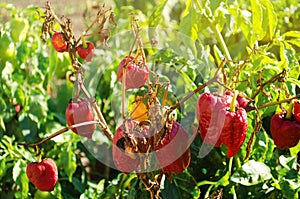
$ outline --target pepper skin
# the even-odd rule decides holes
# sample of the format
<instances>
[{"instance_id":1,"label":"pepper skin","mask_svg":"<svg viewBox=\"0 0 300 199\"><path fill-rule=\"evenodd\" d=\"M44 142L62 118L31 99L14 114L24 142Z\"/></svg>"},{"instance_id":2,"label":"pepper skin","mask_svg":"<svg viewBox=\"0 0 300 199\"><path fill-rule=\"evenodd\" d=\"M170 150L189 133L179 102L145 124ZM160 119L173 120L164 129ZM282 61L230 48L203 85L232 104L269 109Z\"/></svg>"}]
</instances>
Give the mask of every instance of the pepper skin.
<instances>
[{"instance_id":1,"label":"pepper skin","mask_svg":"<svg viewBox=\"0 0 300 199\"><path fill-rule=\"evenodd\" d=\"M190 162L190 152L188 140L188 134L185 130L178 122L174 121L173 120L171 129L167 132L166 133L162 139L161 139L156 148L155 154L164 172L173 173L182 173L189 166Z\"/></svg>"},{"instance_id":2,"label":"pepper skin","mask_svg":"<svg viewBox=\"0 0 300 199\"><path fill-rule=\"evenodd\" d=\"M293 119L294 118L293 116L291 120L289 120L285 118L286 114L286 111L283 111L283 112L273 115L271 119L270 128L271 134L273 138L275 144L280 150L285 149L293 147L297 145L299 141L300 137L300 123Z\"/></svg>"},{"instance_id":3,"label":"pepper skin","mask_svg":"<svg viewBox=\"0 0 300 199\"><path fill-rule=\"evenodd\" d=\"M147 65L143 64L142 60L139 60L135 61L135 58L132 54L129 59L127 55L120 63L118 69L118 81L122 83L123 75L123 69L126 64L129 63L127 67L126 66L125 88L126 90L134 88L141 88L146 82L148 78L149 69Z\"/></svg>"},{"instance_id":4,"label":"pepper skin","mask_svg":"<svg viewBox=\"0 0 300 199\"><path fill-rule=\"evenodd\" d=\"M300 123L300 100L296 101L294 103L294 115L296 119L296 121Z\"/></svg>"},{"instance_id":5,"label":"pepper skin","mask_svg":"<svg viewBox=\"0 0 300 199\"><path fill-rule=\"evenodd\" d=\"M224 96L219 96L216 94L204 93L199 97L197 105L197 118L198 116L200 134L204 142L218 147L222 144L226 145L228 151L227 156L229 158L235 155L239 150L245 139L248 128L247 115L245 110L242 106L241 108L236 100L235 103L236 112L230 112L230 104L233 99L233 94L227 91Z\"/></svg>"},{"instance_id":6,"label":"pepper skin","mask_svg":"<svg viewBox=\"0 0 300 199\"><path fill-rule=\"evenodd\" d=\"M141 143L140 149L142 149L141 153L145 153L147 149L147 143L145 139L148 133L149 129L147 126L139 126L139 122L134 120L130 120L132 121L127 121L118 127L114 135L113 140L112 150L113 160L115 165L117 169L127 174L138 170L141 163L140 154L137 153L136 149L137 146L131 143L130 138L134 139L140 143ZM125 130L128 129L128 132Z\"/></svg>"}]
</instances>

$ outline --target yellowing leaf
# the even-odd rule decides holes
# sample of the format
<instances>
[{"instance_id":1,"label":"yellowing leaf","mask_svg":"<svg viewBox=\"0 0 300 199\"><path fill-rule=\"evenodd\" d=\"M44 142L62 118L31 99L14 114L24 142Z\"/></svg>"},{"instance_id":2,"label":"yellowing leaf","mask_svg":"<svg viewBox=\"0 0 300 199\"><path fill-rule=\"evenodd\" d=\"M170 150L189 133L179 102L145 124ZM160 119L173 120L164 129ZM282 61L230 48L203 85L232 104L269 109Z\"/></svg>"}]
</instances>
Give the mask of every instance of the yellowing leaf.
<instances>
[{"instance_id":1,"label":"yellowing leaf","mask_svg":"<svg viewBox=\"0 0 300 199\"><path fill-rule=\"evenodd\" d=\"M134 106L132 110L131 117L133 119L138 121L142 121L147 119L148 118L147 111L148 111L146 105L142 102L136 102L138 103L134 103Z\"/></svg>"}]
</instances>

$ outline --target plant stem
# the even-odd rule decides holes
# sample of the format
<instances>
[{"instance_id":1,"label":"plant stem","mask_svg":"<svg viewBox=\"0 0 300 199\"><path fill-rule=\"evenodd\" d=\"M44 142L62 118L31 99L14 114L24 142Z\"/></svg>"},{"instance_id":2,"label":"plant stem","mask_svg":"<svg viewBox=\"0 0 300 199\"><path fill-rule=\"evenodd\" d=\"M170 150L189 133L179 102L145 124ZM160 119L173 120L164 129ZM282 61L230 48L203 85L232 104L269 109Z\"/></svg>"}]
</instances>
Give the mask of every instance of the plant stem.
<instances>
[{"instance_id":1,"label":"plant stem","mask_svg":"<svg viewBox=\"0 0 300 199\"><path fill-rule=\"evenodd\" d=\"M227 60L232 60L232 59L226 44L220 31L217 24L212 23L210 24L212 29L216 36L218 41L219 42ZM230 66L233 66L233 63L231 62L229 62Z\"/></svg>"},{"instance_id":2,"label":"plant stem","mask_svg":"<svg viewBox=\"0 0 300 199\"><path fill-rule=\"evenodd\" d=\"M108 139L112 141L113 137L113 135L109 128L103 115L97 103L97 101L94 101L90 103L93 105L94 110L95 110L98 117L100 121L98 123L101 129L107 137ZM89 100L91 98L90 95L86 89L81 80L79 84L80 85L80 89L85 95Z\"/></svg>"},{"instance_id":3,"label":"plant stem","mask_svg":"<svg viewBox=\"0 0 300 199\"><path fill-rule=\"evenodd\" d=\"M199 187L205 185L215 185L219 182L207 181L209 180L204 180L202 181L197 183L198 188Z\"/></svg>"},{"instance_id":4,"label":"plant stem","mask_svg":"<svg viewBox=\"0 0 300 199\"><path fill-rule=\"evenodd\" d=\"M88 44L86 42L84 38L84 37L83 33L81 36L82 46L85 50L86 49L88 48Z\"/></svg>"},{"instance_id":5,"label":"plant stem","mask_svg":"<svg viewBox=\"0 0 300 199\"><path fill-rule=\"evenodd\" d=\"M254 99L260 92L263 88L265 86L268 84L272 83L281 79L284 79L286 75L286 71L284 68L283 71L269 79L269 80L263 83L261 82L259 82L259 88L251 97L251 99Z\"/></svg>"},{"instance_id":6,"label":"plant stem","mask_svg":"<svg viewBox=\"0 0 300 199\"><path fill-rule=\"evenodd\" d=\"M122 72L123 73L122 80L122 99L121 103L122 101L121 106L121 116L124 121L125 117L125 102L126 86L126 70L127 65L125 65L126 67L123 67ZM129 57L126 59L128 60L131 58ZM126 62L128 62L127 60Z\"/></svg>"},{"instance_id":7,"label":"plant stem","mask_svg":"<svg viewBox=\"0 0 300 199\"><path fill-rule=\"evenodd\" d=\"M238 92L236 89L234 92L233 98L230 105L230 112L235 112L235 106L236 100L238 93Z\"/></svg>"},{"instance_id":8,"label":"plant stem","mask_svg":"<svg viewBox=\"0 0 300 199\"><path fill-rule=\"evenodd\" d=\"M260 109L265 108L267 107L276 105L288 102L290 102L295 99L300 99L300 94L298 94L298 95L291 98L285 99L280 101L272 102L261 105L256 108Z\"/></svg>"},{"instance_id":9,"label":"plant stem","mask_svg":"<svg viewBox=\"0 0 300 199\"><path fill-rule=\"evenodd\" d=\"M65 127L47 137L40 141L36 143L24 144L20 143L17 145L22 145L26 147L35 147L43 144L53 138L68 131L69 129L76 128L82 126L90 125L92 124L96 124L99 122L97 121L91 121L87 122L84 122L72 125L73 126Z\"/></svg>"},{"instance_id":10,"label":"plant stem","mask_svg":"<svg viewBox=\"0 0 300 199\"><path fill-rule=\"evenodd\" d=\"M290 103L292 100L296 99L300 99L300 94L299 94L295 96L290 98L279 101L274 102L270 102L259 106L257 108L253 107L246 107L246 111L249 112L253 110L260 109L272 106L278 105L284 103Z\"/></svg>"},{"instance_id":11,"label":"plant stem","mask_svg":"<svg viewBox=\"0 0 300 199\"><path fill-rule=\"evenodd\" d=\"M288 120L292 118L293 106L294 108L293 104L293 100L291 100L289 106L288 111L287 109L287 113L285 119L289 119Z\"/></svg>"},{"instance_id":12,"label":"plant stem","mask_svg":"<svg viewBox=\"0 0 300 199\"><path fill-rule=\"evenodd\" d=\"M181 99L181 100L171 107L170 106L170 111L169 111L170 113L177 108L183 103L186 101L195 94L202 90L203 89L207 86L215 82L217 82L218 76L216 76L214 77L194 90L195 91L192 91L185 97Z\"/></svg>"},{"instance_id":13,"label":"plant stem","mask_svg":"<svg viewBox=\"0 0 300 199\"><path fill-rule=\"evenodd\" d=\"M36 148L37 154L37 162L41 162L42 158L40 148L37 144Z\"/></svg>"},{"instance_id":14,"label":"plant stem","mask_svg":"<svg viewBox=\"0 0 300 199\"><path fill-rule=\"evenodd\" d=\"M210 27L211 27L213 31L216 36L217 40L221 46L222 49L225 56L227 60L232 60L231 56L228 49L223 37L219 29L217 24L208 16L207 15L203 10L205 9L201 5L199 1L200 0L196 0L196 3L198 8L201 12L207 19L210 23ZM230 66L233 66L233 63L229 62Z\"/></svg>"}]
</instances>

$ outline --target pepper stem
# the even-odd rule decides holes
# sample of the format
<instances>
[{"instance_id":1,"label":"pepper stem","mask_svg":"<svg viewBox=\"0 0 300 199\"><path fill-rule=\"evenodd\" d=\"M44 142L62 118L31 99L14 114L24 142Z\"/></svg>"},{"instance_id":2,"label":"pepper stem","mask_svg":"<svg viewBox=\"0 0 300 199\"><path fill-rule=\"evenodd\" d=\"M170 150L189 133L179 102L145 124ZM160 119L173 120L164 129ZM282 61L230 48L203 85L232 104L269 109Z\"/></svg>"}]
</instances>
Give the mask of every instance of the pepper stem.
<instances>
[{"instance_id":1,"label":"pepper stem","mask_svg":"<svg viewBox=\"0 0 300 199\"><path fill-rule=\"evenodd\" d=\"M235 104L238 93L238 92L236 89L234 92L233 98L230 105L230 112L235 112Z\"/></svg>"},{"instance_id":2,"label":"pepper stem","mask_svg":"<svg viewBox=\"0 0 300 199\"><path fill-rule=\"evenodd\" d=\"M37 156L37 162L41 162L42 158L40 148L37 144L36 149L37 153L36 158Z\"/></svg>"},{"instance_id":3,"label":"pepper stem","mask_svg":"<svg viewBox=\"0 0 300 199\"><path fill-rule=\"evenodd\" d=\"M84 38L84 36L82 33L81 37L82 45L84 49L88 48L88 46Z\"/></svg>"},{"instance_id":4,"label":"pepper stem","mask_svg":"<svg viewBox=\"0 0 300 199\"><path fill-rule=\"evenodd\" d=\"M289 106L288 111L287 109L287 113L285 119L291 120L290 119L292 118L293 106L294 102L293 104L293 100L291 100Z\"/></svg>"}]
</instances>

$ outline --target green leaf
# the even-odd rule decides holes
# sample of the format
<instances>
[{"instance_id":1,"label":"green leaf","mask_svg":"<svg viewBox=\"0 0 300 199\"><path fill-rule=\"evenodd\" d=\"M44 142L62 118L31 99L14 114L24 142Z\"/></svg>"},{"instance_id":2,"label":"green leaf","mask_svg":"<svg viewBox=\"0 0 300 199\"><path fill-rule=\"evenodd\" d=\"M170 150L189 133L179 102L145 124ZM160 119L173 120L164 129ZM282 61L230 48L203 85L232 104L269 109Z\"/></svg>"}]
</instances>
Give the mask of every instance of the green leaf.
<instances>
[{"instance_id":1,"label":"green leaf","mask_svg":"<svg viewBox=\"0 0 300 199\"><path fill-rule=\"evenodd\" d=\"M76 168L76 157L72 149L69 149L62 151L60 155L61 155L62 166L63 166L65 172L69 178L69 181L72 182L73 177L72 179L74 172L75 174Z\"/></svg>"},{"instance_id":2,"label":"green leaf","mask_svg":"<svg viewBox=\"0 0 300 199\"><path fill-rule=\"evenodd\" d=\"M74 185L75 189L81 193L84 192L85 188L85 186L78 178L74 177L72 177L72 181L69 181Z\"/></svg>"},{"instance_id":3,"label":"green leaf","mask_svg":"<svg viewBox=\"0 0 300 199\"><path fill-rule=\"evenodd\" d=\"M297 170L297 166L296 157L294 156L290 157L286 157L283 155L282 154L279 158L279 162L282 166L288 170L295 169L293 170Z\"/></svg>"},{"instance_id":4,"label":"green leaf","mask_svg":"<svg viewBox=\"0 0 300 199\"><path fill-rule=\"evenodd\" d=\"M210 0L210 7L212 12L213 12L219 7L221 2L223 2L223 0Z\"/></svg>"},{"instance_id":5,"label":"green leaf","mask_svg":"<svg viewBox=\"0 0 300 199\"><path fill-rule=\"evenodd\" d=\"M24 198L28 197L29 185L29 181L26 174L26 164L20 159L19 159L13 168L13 180L14 180L16 184L20 186L20 189L15 193L15 197L18 198Z\"/></svg>"},{"instance_id":6,"label":"green leaf","mask_svg":"<svg viewBox=\"0 0 300 199\"><path fill-rule=\"evenodd\" d=\"M193 176L186 170L186 171L181 174L174 175L173 178L173 183L177 186L178 190L179 191L182 198L199 198L200 194L200 190L198 186L197 187L197 183Z\"/></svg>"},{"instance_id":7,"label":"green leaf","mask_svg":"<svg viewBox=\"0 0 300 199\"><path fill-rule=\"evenodd\" d=\"M0 169L1 167L0 172L0 181L4 175L5 176L8 166L7 168L6 163L6 156L2 156L0 160Z\"/></svg>"},{"instance_id":8,"label":"green leaf","mask_svg":"<svg viewBox=\"0 0 300 199\"><path fill-rule=\"evenodd\" d=\"M271 171L269 167L263 163L259 162L256 162L255 160L251 160L247 162L232 175L231 179L233 182L241 184L246 186L250 186L258 184L264 182L264 181L272 178L272 176Z\"/></svg>"},{"instance_id":9,"label":"green leaf","mask_svg":"<svg viewBox=\"0 0 300 199\"><path fill-rule=\"evenodd\" d=\"M13 168L13 174L12 172L13 176L13 180L16 181L17 181L17 179L21 172L21 168L20 163L21 165L21 160L18 160L15 164L15 166Z\"/></svg>"},{"instance_id":10,"label":"green leaf","mask_svg":"<svg viewBox=\"0 0 300 199\"><path fill-rule=\"evenodd\" d=\"M300 38L300 31L289 31L285 33L281 36L284 37L293 37Z\"/></svg>"},{"instance_id":11,"label":"green leaf","mask_svg":"<svg viewBox=\"0 0 300 199\"><path fill-rule=\"evenodd\" d=\"M234 25L234 33L236 33L241 30L250 46L253 46L254 42L255 44L255 39L253 35L251 19L251 13L247 10L242 10L234 6L232 6L228 8L229 13L235 18L233 19L237 22Z\"/></svg>"},{"instance_id":12,"label":"green leaf","mask_svg":"<svg viewBox=\"0 0 300 199\"><path fill-rule=\"evenodd\" d=\"M161 20L163 10L168 0L165 0L161 1L159 5L156 7L152 13L149 18L149 26L150 28L154 28L158 26L158 25Z\"/></svg>"},{"instance_id":13,"label":"green leaf","mask_svg":"<svg viewBox=\"0 0 300 199\"><path fill-rule=\"evenodd\" d=\"M100 180L96 187L98 193L102 193L104 191L105 185L105 179L101 179L103 180Z\"/></svg>"},{"instance_id":14,"label":"green leaf","mask_svg":"<svg viewBox=\"0 0 300 199\"><path fill-rule=\"evenodd\" d=\"M263 1L259 0L251 0L252 19L253 35L256 39L257 40L262 40L268 42L272 40L274 36L277 24L277 17L274 11L274 9L272 3L268 0Z\"/></svg>"},{"instance_id":15,"label":"green leaf","mask_svg":"<svg viewBox=\"0 0 300 199\"><path fill-rule=\"evenodd\" d=\"M171 183L167 178L164 183L164 189L162 190L162 194L163 198L172 199L170 198L175 199L181 199L182 197L178 188L174 183Z\"/></svg>"},{"instance_id":16,"label":"green leaf","mask_svg":"<svg viewBox=\"0 0 300 199\"><path fill-rule=\"evenodd\" d=\"M2 116L0 119L0 126L3 131L7 130L6 129ZM1 131L0 130L0 132L1 132Z\"/></svg>"},{"instance_id":17,"label":"green leaf","mask_svg":"<svg viewBox=\"0 0 300 199\"><path fill-rule=\"evenodd\" d=\"M268 31L267 33L268 39L272 40L274 36L277 24L277 16L275 12L274 8L270 0L263 0L259 2L264 6L267 11L266 12L266 16L264 16L264 18L263 27Z\"/></svg>"},{"instance_id":18,"label":"green leaf","mask_svg":"<svg viewBox=\"0 0 300 199\"><path fill-rule=\"evenodd\" d=\"M155 39L156 35L155 30L156 32L156 28L159 24L162 18L163 14L163 10L168 0L162 0L159 5L156 7L152 13L149 18L149 30L148 35L150 39Z\"/></svg>"},{"instance_id":19,"label":"green leaf","mask_svg":"<svg viewBox=\"0 0 300 199\"><path fill-rule=\"evenodd\" d=\"M34 199L57 199L49 192L37 190L34 195Z\"/></svg>"},{"instance_id":20,"label":"green leaf","mask_svg":"<svg viewBox=\"0 0 300 199\"><path fill-rule=\"evenodd\" d=\"M292 156L296 156L297 154L300 150L300 142L294 147L290 148L290 152Z\"/></svg>"},{"instance_id":21,"label":"green leaf","mask_svg":"<svg viewBox=\"0 0 300 199\"><path fill-rule=\"evenodd\" d=\"M298 195L300 184L300 178L296 178L298 179L284 179L279 182L281 190L282 190L283 194L286 198L293 199L298 199Z\"/></svg>"},{"instance_id":22,"label":"green leaf","mask_svg":"<svg viewBox=\"0 0 300 199\"><path fill-rule=\"evenodd\" d=\"M42 121L46 121L45 120L47 116L48 109L47 102L44 95L40 94L32 94L30 98L29 109L29 116L32 120L38 124Z\"/></svg>"},{"instance_id":23,"label":"green leaf","mask_svg":"<svg viewBox=\"0 0 300 199\"><path fill-rule=\"evenodd\" d=\"M288 43L294 45L298 47L300 47L300 39L290 39L292 40L287 40Z\"/></svg>"},{"instance_id":24,"label":"green leaf","mask_svg":"<svg viewBox=\"0 0 300 199\"><path fill-rule=\"evenodd\" d=\"M197 50L195 45L195 41L198 39L198 35L199 29L198 30L199 16L200 16L199 13L197 13L193 6L191 6L187 15L183 17L179 25L179 32L183 33L182 39L185 45L191 49L194 56L197 54Z\"/></svg>"},{"instance_id":25,"label":"green leaf","mask_svg":"<svg viewBox=\"0 0 300 199\"><path fill-rule=\"evenodd\" d=\"M255 36L257 40L262 40L265 35L265 33L263 29L263 10L262 5L259 0L251 0L251 5L252 17L252 21L253 33Z\"/></svg>"},{"instance_id":26,"label":"green leaf","mask_svg":"<svg viewBox=\"0 0 300 199\"><path fill-rule=\"evenodd\" d=\"M264 162L269 160L272 158L273 154L272 152L274 148L274 145L268 135L265 131L261 131L257 133L255 137L255 142L253 146L253 150L252 155L253 153L253 158L257 161Z\"/></svg>"},{"instance_id":27,"label":"green leaf","mask_svg":"<svg viewBox=\"0 0 300 199\"><path fill-rule=\"evenodd\" d=\"M23 135L24 136L26 141L33 141L37 139L37 134L38 130L37 123L30 118L31 117L26 114L21 114L19 118L19 122L21 131Z\"/></svg>"},{"instance_id":28,"label":"green leaf","mask_svg":"<svg viewBox=\"0 0 300 199\"><path fill-rule=\"evenodd\" d=\"M17 57L16 55L19 64L22 65L20 64L26 63L26 62L29 57L30 53L30 44L29 46L28 41L24 40L26 41L21 42L21 43L17 49Z\"/></svg>"}]
</instances>

